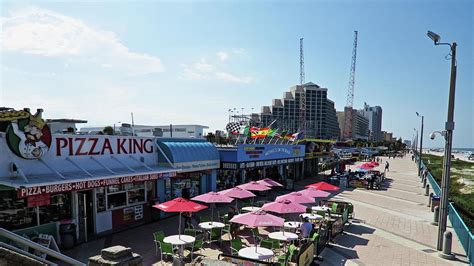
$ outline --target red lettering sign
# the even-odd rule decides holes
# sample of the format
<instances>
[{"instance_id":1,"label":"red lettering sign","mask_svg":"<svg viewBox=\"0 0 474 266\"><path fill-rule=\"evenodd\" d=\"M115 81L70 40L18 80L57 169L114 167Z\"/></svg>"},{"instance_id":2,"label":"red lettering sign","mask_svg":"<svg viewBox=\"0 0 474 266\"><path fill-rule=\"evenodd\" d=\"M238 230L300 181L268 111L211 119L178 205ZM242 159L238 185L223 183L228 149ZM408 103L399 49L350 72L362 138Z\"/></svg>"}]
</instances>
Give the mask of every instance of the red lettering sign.
<instances>
[{"instance_id":1,"label":"red lettering sign","mask_svg":"<svg viewBox=\"0 0 474 266\"><path fill-rule=\"evenodd\" d=\"M27 207L30 208L36 207L39 206L45 206L50 205L51 201L51 199L50 194L42 194L40 195L27 197Z\"/></svg>"},{"instance_id":2,"label":"red lettering sign","mask_svg":"<svg viewBox=\"0 0 474 266\"><path fill-rule=\"evenodd\" d=\"M148 181L155 180L160 178L169 177L173 177L177 174L173 172L171 173L147 174L139 175L127 176L105 179L97 179L93 180L81 181L70 183L66 183L51 185L32 187L25 188L21 188L17 189L17 198L33 197L32 196L36 197L40 195L55 193L59 193L90 189L112 185L116 185L130 183Z\"/></svg>"}]
</instances>

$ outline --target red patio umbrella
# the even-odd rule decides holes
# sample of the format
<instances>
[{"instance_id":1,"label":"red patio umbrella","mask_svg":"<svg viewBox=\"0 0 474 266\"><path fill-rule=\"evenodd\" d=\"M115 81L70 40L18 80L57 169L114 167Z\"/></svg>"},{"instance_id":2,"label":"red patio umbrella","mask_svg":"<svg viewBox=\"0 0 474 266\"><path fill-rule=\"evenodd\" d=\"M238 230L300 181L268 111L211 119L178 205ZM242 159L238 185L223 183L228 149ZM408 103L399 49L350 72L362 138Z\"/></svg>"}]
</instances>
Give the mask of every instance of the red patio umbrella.
<instances>
[{"instance_id":1,"label":"red patio umbrella","mask_svg":"<svg viewBox=\"0 0 474 266\"><path fill-rule=\"evenodd\" d=\"M179 218L179 237L181 234L181 213L184 212L197 212L207 208L207 206L199 204L189 200L179 197L172 200L162 203L154 205L153 207L161 210L167 212L178 212L180 213Z\"/></svg>"},{"instance_id":2,"label":"red patio umbrella","mask_svg":"<svg viewBox=\"0 0 474 266\"><path fill-rule=\"evenodd\" d=\"M306 186L306 188L310 188L311 187L319 190L332 191L336 191L340 189L340 188L331 184L324 182L319 182L317 183L316 183Z\"/></svg>"}]
</instances>

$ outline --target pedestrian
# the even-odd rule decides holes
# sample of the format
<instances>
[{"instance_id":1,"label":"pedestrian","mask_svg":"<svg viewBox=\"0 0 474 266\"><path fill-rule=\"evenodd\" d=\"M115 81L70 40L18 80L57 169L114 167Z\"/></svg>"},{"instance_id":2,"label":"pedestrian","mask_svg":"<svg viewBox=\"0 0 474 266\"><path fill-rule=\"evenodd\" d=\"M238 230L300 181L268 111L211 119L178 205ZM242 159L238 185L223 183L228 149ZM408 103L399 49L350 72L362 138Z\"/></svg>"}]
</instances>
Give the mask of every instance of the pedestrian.
<instances>
[{"instance_id":1,"label":"pedestrian","mask_svg":"<svg viewBox=\"0 0 474 266\"><path fill-rule=\"evenodd\" d=\"M300 227L301 237L302 238L309 238L313 229L313 225L309 222L308 218L304 218L303 222Z\"/></svg>"},{"instance_id":2,"label":"pedestrian","mask_svg":"<svg viewBox=\"0 0 474 266\"><path fill-rule=\"evenodd\" d=\"M413 162L414 160L414 155L411 156L412 160Z\"/></svg>"},{"instance_id":3,"label":"pedestrian","mask_svg":"<svg viewBox=\"0 0 474 266\"><path fill-rule=\"evenodd\" d=\"M389 163L387 160L385 166L385 171L388 171L389 173Z\"/></svg>"}]
</instances>

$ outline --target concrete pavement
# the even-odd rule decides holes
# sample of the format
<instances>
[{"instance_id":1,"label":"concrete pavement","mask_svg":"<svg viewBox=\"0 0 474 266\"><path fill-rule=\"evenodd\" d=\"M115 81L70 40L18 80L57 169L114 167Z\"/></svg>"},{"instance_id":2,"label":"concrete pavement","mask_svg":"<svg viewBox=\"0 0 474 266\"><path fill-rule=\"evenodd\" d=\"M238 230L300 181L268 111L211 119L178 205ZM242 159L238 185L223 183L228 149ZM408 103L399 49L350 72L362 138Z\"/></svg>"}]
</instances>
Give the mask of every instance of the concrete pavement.
<instances>
[{"instance_id":1,"label":"concrete pavement","mask_svg":"<svg viewBox=\"0 0 474 266\"><path fill-rule=\"evenodd\" d=\"M355 218L352 224L345 227L346 234L338 236L333 247L325 249L322 254L323 258L322 265L460 265L467 264L464 252L458 241L456 234L453 231L453 251L456 255L456 261L450 261L439 258L436 251L437 227L430 224L433 218L433 214L427 206L428 200L417 176L415 164L408 156L404 159L398 158L389 160L391 171L387 173L385 187L381 190L352 189L343 191L335 196L336 199L350 201L354 204ZM163 231L168 235L176 233L177 217L171 217L166 219L135 228L92 241L65 252L68 255L81 261L87 262L87 258L100 253L100 249L114 245L123 245L132 248L134 252L141 254L144 259L144 265L157 265L172 264L160 261L160 256L155 254L155 247L153 241L152 233L159 230ZM211 258L216 258L220 252L216 244L206 245L202 254ZM309 178L295 183L295 190L301 189L306 185L320 180L316 178ZM223 235L223 242L220 249L229 254L229 235ZM244 241L251 245L252 239L247 232L244 237ZM204 211L197 215L210 215ZM263 235L268 233L262 230Z\"/></svg>"}]
</instances>

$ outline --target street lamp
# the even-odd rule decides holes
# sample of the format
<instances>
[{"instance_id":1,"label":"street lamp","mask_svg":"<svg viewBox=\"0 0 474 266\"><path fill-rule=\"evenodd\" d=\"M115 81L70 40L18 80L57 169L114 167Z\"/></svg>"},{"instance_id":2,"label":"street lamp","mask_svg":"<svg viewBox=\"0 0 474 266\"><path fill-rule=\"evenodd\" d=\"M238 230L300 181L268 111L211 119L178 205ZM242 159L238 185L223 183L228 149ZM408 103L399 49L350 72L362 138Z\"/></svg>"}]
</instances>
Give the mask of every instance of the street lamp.
<instances>
[{"instance_id":1,"label":"street lamp","mask_svg":"<svg viewBox=\"0 0 474 266\"><path fill-rule=\"evenodd\" d=\"M440 209L439 217L437 249L441 252L443 244L443 235L446 230L448 210L449 184L450 180L451 155L452 147L452 138L454 127L454 113L455 91L457 66L456 61L456 49L457 45L456 42L451 43L440 43L441 38L438 34L428 31L427 35L433 40L435 45L446 45L450 46L451 64L450 83L448 105L447 120L445 124L445 132L444 130L445 144L443 166L443 170L441 186Z\"/></svg>"},{"instance_id":2,"label":"street lamp","mask_svg":"<svg viewBox=\"0 0 474 266\"><path fill-rule=\"evenodd\" d=\"M420 141L419 158L420 158L418 166L418 174L420 178L421 176L421 164L422 152L423 136L424 118L425 117L421 115L417 112L416 111L416 115L419 117L421 116L421 128Z\"/></svg>"}]
</instances>

